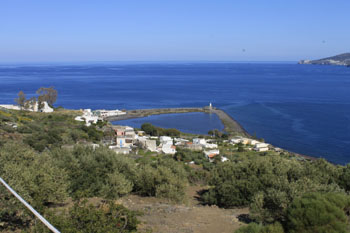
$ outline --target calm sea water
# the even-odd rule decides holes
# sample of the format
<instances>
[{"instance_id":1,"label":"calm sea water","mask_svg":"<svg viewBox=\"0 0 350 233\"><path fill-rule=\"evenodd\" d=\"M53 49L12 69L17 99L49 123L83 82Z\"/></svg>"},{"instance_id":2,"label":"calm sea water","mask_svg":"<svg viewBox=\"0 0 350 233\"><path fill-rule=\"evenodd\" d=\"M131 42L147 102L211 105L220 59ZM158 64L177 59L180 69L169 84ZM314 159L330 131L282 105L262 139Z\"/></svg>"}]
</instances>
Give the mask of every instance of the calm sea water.
<instances>
[{"instance_id":1,"label":"calm sea water","mask_svg":"<svg viewBox=\"0 0 350 233\"><path fill-rule=\"evenodd\" d=\"M145 108L180 107L198 107L207 105L211 101L214 106L222 108L241 123L248 132L264 138L268 142L289 150L313 156L323 157L334 163L350 163L350 69L345 67L327 66L314 66L290 64L253 64L225 63L197 64L184 63L180 64L109 64L87 65L33 66L0 66L0 103L11 103L20 89L29 95L33 94L41 86L55 86L59 93L59 97L56 105L77 109L82 108L130 109ZM174 126L182 120L174 121Z\"/></svg>"},{"instance_id":2,"label":"calm sea water","mask_svg":"<svg viewBox=\"0 0 350 233\"><path fill-rule=\"evenodd\" d=\"M224 127L219 118L216 114L210 114L198 112L192 113L168 114L158 115L154 115L142 118L131 119L112 122L114 124L127 125L133 127L140 128L143 123L150 123L159 127L166 128L175 128L181 131L186 133L203 134L207 134L209 130L217 129L223 131Z\"/></svg>"}]
</instances>

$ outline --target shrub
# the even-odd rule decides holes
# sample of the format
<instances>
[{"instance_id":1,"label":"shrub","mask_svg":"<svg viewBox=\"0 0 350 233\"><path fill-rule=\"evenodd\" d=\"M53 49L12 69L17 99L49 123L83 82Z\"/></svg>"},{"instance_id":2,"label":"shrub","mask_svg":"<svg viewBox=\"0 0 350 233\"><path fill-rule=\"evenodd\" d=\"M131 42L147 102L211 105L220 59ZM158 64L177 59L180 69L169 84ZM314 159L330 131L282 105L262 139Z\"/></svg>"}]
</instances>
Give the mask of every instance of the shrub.
<instances>
[{"instance_id":1,"label":"shrub","mask_svg":"<svg viewBox=\"0 0 350 233\"><path fill-rule=\"evenodd\" d=\"M108 203L98 207L92 205L88 205L86 201L81 202L76 202L72 208L67 212L60 213L60 212L52 213L54 212L49 212L46 216L53 225L62 232L72 233L79 232L91 232L102 233L106 232L117 233L136 232L138 223L137 217L138 213L131 211L120 205L116 205L112 202L108 202ZM41 224L36 226L34 230L36 232L51 232L46 227Z\"/></svg>"},{"instance_id":2,"label":"shrub","mask_svg":"<svg viewBox=\"0 0 350 233\"><path fill-rule=\"evenodd\" d=\"M348 212L350 207L350 200L348 196L342 194L332 193L325 194L315 193L305 195L301 198L298 198L292 202L291 206L288 208L287 221L288 232L295 233L311 233L316 232L339 233L348 232L349 228L349 223L345 212Z\"/></svg>"}]
</instances>

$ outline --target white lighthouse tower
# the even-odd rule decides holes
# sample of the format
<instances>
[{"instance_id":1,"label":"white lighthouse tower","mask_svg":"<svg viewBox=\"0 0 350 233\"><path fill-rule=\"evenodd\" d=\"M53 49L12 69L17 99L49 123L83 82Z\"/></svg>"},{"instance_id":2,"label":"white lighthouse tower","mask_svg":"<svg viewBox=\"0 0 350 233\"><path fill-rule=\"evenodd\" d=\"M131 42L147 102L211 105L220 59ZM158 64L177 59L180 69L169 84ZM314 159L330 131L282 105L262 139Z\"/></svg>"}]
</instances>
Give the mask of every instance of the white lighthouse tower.
<instances>
[{"instance_id":1,"label":"white lighthouse tower","mask_svg":"<svg viewBox=\"0 0 350 233\"><path fill-rule=\"evenodd\" d=\"M209 109L212 110L212 103L210 101L209 105Z\"/></svg>"}]
</instances>

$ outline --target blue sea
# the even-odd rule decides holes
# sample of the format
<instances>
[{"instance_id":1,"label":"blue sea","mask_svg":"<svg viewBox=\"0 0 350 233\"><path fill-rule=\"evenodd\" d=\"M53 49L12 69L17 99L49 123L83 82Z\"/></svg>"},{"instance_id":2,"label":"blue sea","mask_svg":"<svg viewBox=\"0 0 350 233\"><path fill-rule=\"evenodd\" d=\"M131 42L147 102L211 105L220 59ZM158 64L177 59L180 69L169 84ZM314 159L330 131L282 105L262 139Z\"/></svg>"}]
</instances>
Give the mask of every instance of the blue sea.
<instances>
[{"instance_id":1,"label":"blue sea","mask_svg":"<svg viewBox=\"0 0 350 233\"><path fill-rule=\"evenodd\" d=\"M133 64L119 63L98 64L22 65L0 65L0 103L12 103L19 90L23 90L29 98L40 86L53 86L58 90L59 96L56 105L74 109L86 108L125 109L179 107L200 107L205 106L212 102L215 107L222 108L240 123L248 132L264 139L271 144L299 153L317 157L323 157L332 162L341 164L350 163L350 68L334 66L300 65L292 63L169 63L157 64L137 63ZM167 126L180 128L179 123L184 122L183 117L171 120L165 120ZM197 122L195 117L188 116L186 124L202 125L205 130L206 124L202 120ZM163 126L164 120L160 119L158 123ZM157 124L156 118L152 123Z\"/></svg>"}]
</instances>

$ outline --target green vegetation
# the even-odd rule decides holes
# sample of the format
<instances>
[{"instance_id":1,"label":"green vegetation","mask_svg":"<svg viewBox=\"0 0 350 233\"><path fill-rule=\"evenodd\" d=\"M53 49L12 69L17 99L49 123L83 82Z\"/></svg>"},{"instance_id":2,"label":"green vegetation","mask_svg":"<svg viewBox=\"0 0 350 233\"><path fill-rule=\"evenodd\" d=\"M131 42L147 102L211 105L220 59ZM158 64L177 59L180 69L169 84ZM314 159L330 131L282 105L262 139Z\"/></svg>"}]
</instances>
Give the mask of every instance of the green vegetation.
<instances>
[{"instance_id":1,"label":"green vegetation","mask_svg":"<svg viewBox=\"0 0 350 233\"><path fill-rule=\"evenodd\" d=\"M75 113L65 111L47 114L19 111L0 110L0 176L37 210L43 214L59 228L64 232L94 232L134 232L138 223L136 213L121 206L115 206L112 201L130 193L146 196L154 196L180 202L184 199L185 189L188 183L188 172L183 163L175 161L171 156L159 156L152 159L142 158L137 160L124 155L119 155L105 147L101 146L95 149L86 145L95 142L99 142L106 134L97 126L86 127L81 122L73 121ZM20 229L39 232L47 231L9 192L0 186L0 230L13 231ZM99 198L108 201L109 205L100 207L82 204L82 199ZM68 202L74 202L74 207L69 208ZM60 206L68 206L63 208L56 209Z\"/></svg>"},{"instance_id":2,"label":"green vegetation","mask_svg":"<svg viewBox=\"0 0 350 233\"><path fill-rule=\"evenodd\" d=\"M222 163L219 156L213 163L208 162L203 153L177 148L177 153L173 156L145 153L126 155L118 155L101 144L102 140L113 136L106 123L101 123L87 127L81 122L75 121L76 112L61 110L48 114L0 109L0 176L36 209L63 232L136 232L138 223L137 213L115 204L115 200L131 193L138 195L165 198L175 202L184 202L186 187L190 184L210 185L200 194L203 204L216 205L222 208L250 207L249 219L253 222L241 228L237 232L267 232L349 232L350 198L347 193L350 189L350 166L336 166L322 159L314 160L306 160L285 152L281 153L271 151L261 153L250 151L248 146L241 144L233 146L226 143L223 137L216 136L221 154L230 160ZM1 185L0 190L0 231L48 232L46 228L42 225L12 196ZM177 132L171 129L161 129L146 123L141 129L153 135L166 135L177 136ZM98 148L89 147L93 143L101 143ZM98 198L98 203L90 203Z\"/></svg>"},{"instance_id":3,"label":"green vegetation","mask_svg":"<svg viewBox=\"0 0 350 233\"><path fill-rule=\"evenodd\" d=\"M287 226L288 232L295 233L303 232L308 233L318 232L341 233L350 232L349 221L350 197L343 194L335 193L320 194L318 193L306 194L301 198L295 199L289 207L287 213L287 219L288 217Z\"/></svg>"},{"instance_id":4,"label":"green vegetation","mask_svg":"<svg viewBox=\"0 0 350 233\"><path fill-rule=\"evenodd\" d=\"M109 202L103 205L97 207L90 204L89 206L85 200L74 204L68 211L58 212L48 212L46 216L50 222L63 232L67 233L86 232L91 232L102 233L109 232L113 233L128 232L136 232L139 222L136 217L140 214L128 210L124 207L120 205L116 205L112 202ZM37 225L35 228L35 232L51 232L42 225Z\"/></svg>"},{"instance_id":5,"label":"green vegetation","mask_svg":"<svg viewBox=\"0 0 350 233\"><path fill-rule=\"evenodd\" d=\"M154 126L152 124L148 123L144 123L143 125L142 123L141 130L148 134L152 136L170 136L177 137L181 134L179 130L175 129L166 129Z\"/></svg>"},{"instance_id":6,"label":"green vegetation","mask_svg":"<svg viewBox=\"0 0 350 233\"><path fill-rule=\"evenodd\" d=\"M254 224L242 229L240 232L275 232L273 231L265 231L265 227L274 227L268 224L279 223L284 226L285 232L347 232L340 229L349 229L348 214L348 202L349 198L342 187L347 187L344 183L348 182L347 177L348 167L335 166L321 159L314 161L297 161L278 155L268 154L263 156L259 155L244 157L238 157L233 161L217 164L211 171L211 176L209 182L211 188L202 195L203 202L207 204L217 205L225 208L249 206L251 211L250 217L257 222L265 225L258 225ZM331 219L335 219L334 225L327 222ZM307 196L310 192L315 192L315 196ZM301 231L301 229L307 229L308 227L312 230ZM308 200L311 204L305 204ZM316 203L319 208L315 209ZM321 227L315 229L316 225ZM329 229L322 231L319 229Z\"/></svg>"}]
</instances>

